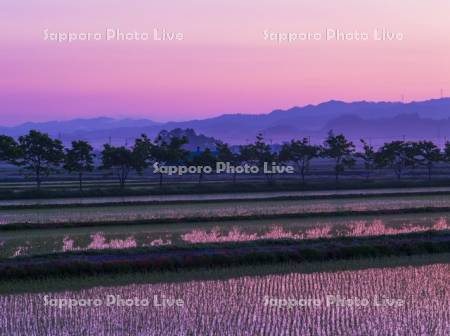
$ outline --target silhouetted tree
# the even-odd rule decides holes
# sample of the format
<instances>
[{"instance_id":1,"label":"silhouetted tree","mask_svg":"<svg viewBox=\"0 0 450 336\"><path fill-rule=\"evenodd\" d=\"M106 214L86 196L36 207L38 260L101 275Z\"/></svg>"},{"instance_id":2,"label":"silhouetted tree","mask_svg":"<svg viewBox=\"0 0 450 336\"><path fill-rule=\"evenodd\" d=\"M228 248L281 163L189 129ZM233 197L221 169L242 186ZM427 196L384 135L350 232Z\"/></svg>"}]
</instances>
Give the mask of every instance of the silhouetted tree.
<instances>
[{"instance_id":1,"label":"silhouetted tree","mask_svg":"<svg viewBox=\"0 0 450 336\"><path fill-rule=\"evenodd\" d=\"M86 172L90 172L94 170L94 161L93 147L89 143L85 141L80 140L78 141L73 141L71 149L66 149L66 154L64 162L64 169L70 172L74 172L78 174L79 184L80 192L83 188L82 184L83 178L83 174Z\"/></svg>"},{"instance_id":2,"label":"silhouetted tree","mask_svg":"<svg viewBox=\"0 0 450 336\"><path fill-rule=\"evenodd\" d=\"M123 146L119 147L115 147L105 143L102 153L102 166L99 168L106 170L111 170L113 175L117 175L121 188L124 188L126 180L129 174L133 167L134 163L133 157L131 149L127 148Z\"/></svg>"},{"instance_id":3,"label":"silhouetted tree","mask_svg":"<svg viewBox=\"0 0 450 336\"><path fill-rule=\"evenodd\" d=\"M4 135L0 135L0 161L11 163L15 163L17 159L18 159L20 154L20 150L18 144L15 140L15 139L9 136Z\"/></svg>"},{"instance_id":4,"label":"silhouetted tree","mask_svg":"<svg viewBox=\"0 0 450 336\"><path fill-rule=\"evenodd\" d=\"M431 180L432 170L435 164L443 160L444 158L439 148L433 142L429 141L421 141L413 144L414 156L419 165L426 167L428 174L428 179Z\"/></svg>"},{"instance_id":5,"label":"silhouetted tree","mask_svg":"<svg viewBox=\"0 0 450 336\"><path fill-rule=\"evenodd\" d=\"M363 147L363 151L359 153L356 154L356 156L362 159L366 173L366 178L368 181L372 173L375 169L376 167L376 156L377 154L373 146L366 142L366 141L362 139L360 140L361 142Z\"/></svg>"},{"instance_id":6,"label":"silhouetted tree","mask_svg":"<svg viewBox=\"0 0 450 336\"><path fill-rule=\"evenodd\" d=\"M293 140L289 143L283 144L279 155L280 161L285 162L294 162L301 176L303 184L305 181L305 175L310 165L310 161L315 158L319 156L320 152L320 147L315 145L311 144L308 138L304 138L301 140Z\"/></svg>"},{"instance_id":7,"label":"silhouetted tree","mask_svg":"<svg viewBox=\"0 0 450 336\"><path fill-rule=\"evenodd\" d=\"M444 147L443 154L443 160L447 162L450 162L450 142L446 142Z\"/></svg>"},{"instance_id":8,"label":"silhouetted tree","mask_svg":"<svg viewBox=\"0 0 450 336\"><path fill-rule=\"evenodd\" d=\"M398 179L400 180L403 172L405 168L414 166L414 155L411 144L407 142L403 141L393 141L384 144L377 152L376 157L377 166L381 168L391 168L394 172Z\"/></svg>"},{"instance_id":9,"label":"silhouetted tree","mask_svg":"<svg viewBox=\"0 0 450 336\"><path fill-rule=\"evenodd\" d=\"M270 165L278 161L278 157L277 153L272 152L271 146L265 143L263 135L259 133L256 138L255 143L246 145L240 147L240 153L242 160L250 164L258 166L260 172L264 170L264 165ZM270 180L274 177L272 173L266 173L266 177Z\"/></svg>"},{"instance_id":10,"label":"silhouetted tree","mask_svg":"<svg viewBox=\"0 0 450 336\"><path fill-rule=\"evenodd\" d=\"M188 151L183 148L184 145L188 143L188 139L185 136L181 137L173 136L168 139L164 136L167 132L162 131L157 137L154 142L153 155L155 159L155 163L159 166L170 165L175 164L186 163L188 156ZM163 181L163 174L164 173L160 172L160 179L159 183L161 188Z\"/></svg>"},{"instance_id":11,"label":"silhouetted tree","mask_svg":"<svg viewBox=\"0 0 450 336\"><path fill-rule=\"evenodd\" d=\"M215 157L209 148L206 148L205 150L195 155L194 156L191 162L191 165L195 166L204 167L209 166L213 168L214 168L215 165L217 161ZM198 182L201 183L204 174L204 170L200 168L199 178Z\"/></svg>"},{"instance_id":12,"label":"silhouetted tree","mask_svg":"<svg viewBox=\"0 0 450 336\"><path fill-rule=\"evenodd\" d=\"M147 158L143 155L142 148L138 139L137 139L134 146L131 149L124 146L115 147L105 143L102 153L102 164L101 169L109 169L118 177L121 189L125 187L125 184L130 172L134 169L137 173L142 174L143 170L147 165L146 160Z\"/></svg>"},{"instance_id":13,"label":"silhouetted tree","mask_svg":"<svg viewBox=\"0 0 450 336\"><path fill-rule=\"evenodd\" d=\"M340 174L344 172L346 168L350 168L354 166L355 162L353 155L355 151L355 147L353 143L347 140L344 135L340 134L338 135L334 135L333 131L330 131L324 143L322 151L322 156L330 158L334 160L334 166L335 178L337 182Z\"/></svg>"},{"instance_id":14,"label":"silhouetted tree","mask_svg":"<svg viewBox=\"0 0 450 336\"><path fill-rule=\"evenodd\" d=\"M32 129L27 135L18 137L18 151L17 158L15 162L17 165L23 167L25 171L29 171L34 175L38 190L40 189L43 176L48 176L51 172L56 170L64 160L64 151L63 146L60 140L53 139L48 135Z\"/></svg>"},{"instance_id":15,"label":"silhouetted tree","mask_svg":"<svg viewBox=\"0 0 450 336\"><path fill-rule=\"evenodd\" d=\"M146 134L142 134L141 137L136 139L133 148L133 154L139 163L139 171L141 174L143 169L147 168L154 163L156 159L154 155L155 150L155 146Z\"/></svg>"},{"instance_id":16,"label":"silhouetted tree","mask_svg":"<svg viewBox=\"0 0 450 336\"><path fill-rule=\"evenodd\" d=\"M217 161L220 162L228 163L233 166L237 166L241 164L241 156L237 153L233 153L228 144L218 142L217 144L216 142L217 157ZM236 183L236 179L237 175L236 170L235 168L233 175L233 183Z\"/></svg>"}]
</instances>

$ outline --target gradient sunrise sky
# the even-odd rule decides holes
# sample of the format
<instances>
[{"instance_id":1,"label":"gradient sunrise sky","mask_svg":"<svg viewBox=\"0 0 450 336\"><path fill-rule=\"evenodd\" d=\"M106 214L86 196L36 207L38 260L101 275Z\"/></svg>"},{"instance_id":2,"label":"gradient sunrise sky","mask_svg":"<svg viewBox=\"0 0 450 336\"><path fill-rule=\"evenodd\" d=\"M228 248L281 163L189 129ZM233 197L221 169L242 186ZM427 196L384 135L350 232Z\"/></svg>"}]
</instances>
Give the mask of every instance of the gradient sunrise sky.
<instances>
[{"instance_id":1,"label":"gradient sunrise sky","mask_svg":"<svg viewBox=\"0 0 450 336\"><path fill-rule=\"evenodd\" d=\"M201 118L227 113L267 113L274 109L317 103L333 99L346 100L399 101L404 94L406 101L440 97L440 89L450 96L450 0L385 0L371 1L351 0L329 1L305 0L232 0L222 1L200 0L132 0L128 1L110 0L31 0L27 1L1 0L0 5L0 125L12 125L27 121L61 120L79 117L111 116L116 117L143 117L159 121ZM281 32L324 32L327 28L371 33L376 28L402 33L403 41L317 41L285 43L264 40L264 31ZM129 32L134 31L152 33L154 28L183 33L184 41L83 41L64 43L44 40L44 29L54 32L104 32L108 28Z\"/></svg>"}]
</instances>

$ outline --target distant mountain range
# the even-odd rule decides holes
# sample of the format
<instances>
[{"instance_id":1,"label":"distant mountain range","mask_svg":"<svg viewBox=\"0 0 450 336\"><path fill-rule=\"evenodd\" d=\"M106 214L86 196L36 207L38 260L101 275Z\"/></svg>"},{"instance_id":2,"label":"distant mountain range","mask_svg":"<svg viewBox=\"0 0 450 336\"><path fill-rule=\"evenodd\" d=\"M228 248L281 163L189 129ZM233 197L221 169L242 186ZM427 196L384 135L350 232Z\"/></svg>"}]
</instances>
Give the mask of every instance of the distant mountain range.
<instances>
[{"instance_id":1,"label":"distant mountain range","mask_svg":"<svg viewBox=\"0 0 450 336\"><path fill-rule=\"evenodd\" d=\"M159 123L146 119L115 119L109 118L79 119L38 123L27 123L12 127L0 127L0 133L16 136L26 133L31 129L36 129L60 138L65 142L77 139L85 139L90 141L97 147L110 140L115 144L129 143L142 132L152 137L162 130L183 129L193 129L198 133L234 144L241 144L253 140L258 132L262 132L269 141L276 143L307 136L316 142L321 141L330 129L344 134L356 142L361 138L371 139L375 144L384 142L394 138L443 140L446 136L450 136L450 98L427 100L427 101L406 103L392 102L353 102L331 101L316 105L310 105L283 110L276 110L267 114L252 115L246 114L229 114L207 119L176 122Z\"/></svg>"}]
</instances>

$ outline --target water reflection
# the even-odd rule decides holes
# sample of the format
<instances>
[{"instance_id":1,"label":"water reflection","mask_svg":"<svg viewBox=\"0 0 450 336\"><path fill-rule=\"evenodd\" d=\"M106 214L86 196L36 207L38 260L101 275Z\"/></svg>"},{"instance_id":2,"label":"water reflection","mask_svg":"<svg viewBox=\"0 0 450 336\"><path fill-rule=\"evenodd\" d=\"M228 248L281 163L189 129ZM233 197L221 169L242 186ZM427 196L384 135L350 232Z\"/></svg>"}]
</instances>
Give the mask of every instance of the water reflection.
<instances>
[{"instance_id":1,"label":"water reflection","mask_svg":"<svg viewBox=\"0 0 450 336\"><path fill-rule=\"evenodd\" d=\"M250 229L240 226L235 226L227 231L217 225L211 229L194 229L186 232L176 233L159 233L159 237L154 234L135 234L122 238L116 237L108 239L102 231L91 234L88 244L82 246L69 236L63 237L62 252L97 249L121 249L150 246L162 246L180 243L188 243L192 244L205 243L236 242L263 240L292 239L296 240L341 237L357 237L401 234L428 231L432 230L436 231L449 230L450 226L447 218L440 217L431 225L398 225L394 226L386 224L383 219L365 220L355 220L343 225L324 224L317 227L307 228L300 226L288 229L282 225L274 225ZM21 255L27 250L20 246L21 250L16 251L14 256Z\"/></svg>"}]
</instances>

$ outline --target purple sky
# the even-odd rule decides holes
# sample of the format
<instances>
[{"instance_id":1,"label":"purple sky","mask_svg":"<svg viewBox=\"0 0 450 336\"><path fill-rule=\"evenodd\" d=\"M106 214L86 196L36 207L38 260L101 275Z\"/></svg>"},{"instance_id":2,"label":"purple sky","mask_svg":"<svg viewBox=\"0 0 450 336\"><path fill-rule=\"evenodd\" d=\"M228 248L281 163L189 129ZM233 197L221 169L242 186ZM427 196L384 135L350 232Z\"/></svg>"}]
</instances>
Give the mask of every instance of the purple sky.
<instances>
[{"instance_id":1,"label":"purple sky","mask_svg":"<svg viewBox=\"0 0 450 336\"><path fill-rule=\"evenodd\" d=\"M439 97L441 88L447 96L450 91L450 0L383 0L367 2L356 0L329 1L303 0L270 1L266 0L226 1L191 0L147 1L92 0L88 2L74 1L32 0L28 1L4 0L0 4L0 113L2 126L23 122L101 116L126 117L143 117L159 121L203 118L225 113L267 113L274 109L338 99L345 100L399 100L403 94L407 101ZM65 44L44 40L44 29L54 32L105 32L106 28L153 33L153 28L183 33L183 41L80 41ZM372 32L376 28L402 33L404 37L401 41L304 41L293 43L280 43L264 40L264 31L279 32L324 32L327 28L350 32Z\"/></svg>"}]
</instances>

